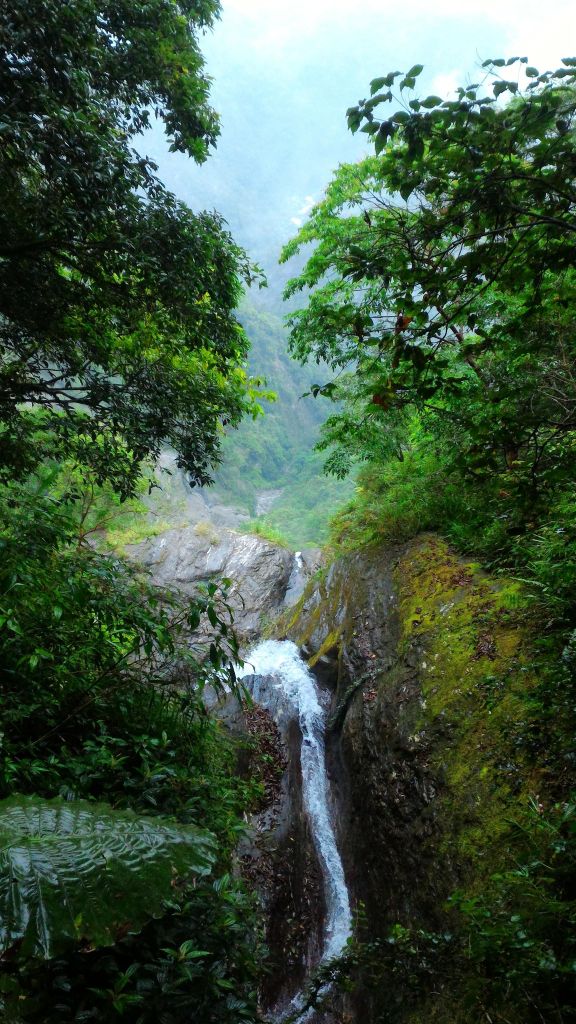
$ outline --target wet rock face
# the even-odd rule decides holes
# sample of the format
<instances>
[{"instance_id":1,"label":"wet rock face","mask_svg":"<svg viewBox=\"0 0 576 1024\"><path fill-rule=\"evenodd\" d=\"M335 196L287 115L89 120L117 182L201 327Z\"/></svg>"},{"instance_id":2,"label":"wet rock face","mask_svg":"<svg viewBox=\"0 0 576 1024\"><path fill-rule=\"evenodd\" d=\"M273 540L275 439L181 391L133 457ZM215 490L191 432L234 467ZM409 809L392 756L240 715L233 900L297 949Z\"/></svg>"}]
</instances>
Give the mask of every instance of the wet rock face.
<instances>
[{"instance_id":1,"label":"wet rock face","mask_svg":"<svg viewBox=\"0 0 576 1024\"><path fill-rule=\"evenodd\" d=\"M262 981L261 1001L264 1011L281 1015L303 984L311 964L316 963L321 953L324 922L324 906L322 880L312 835L303 805L301 757L301 738L297 709L288 702L281 701L269 711L256 704L250 709L244 709L244 733L252 739L251 755L241 769L247 777L258 778L263 770L259 760L263 753L266 760L265 775L272 773L271 783L265 785L262 803L250 821L247 836L241 841L239 853L242 875L258 897L262 908L266 943L270 953L268 969ZM258 676L260 696L276 694L272 678Z\"/></svg>"},{"instance_id":2,"label":"wet rock face","mask_svg":"<svg viewBox=\"0 0 576 1024\"><path fill-rule=\"evenodd\" d=\"M397 589L394 578L400 551L369 549L334 563L328 575L313 591L309 590L287 629L287 634L301 646L321 684L332 692L332 730L328 746L329 769L338 798L338 827L347 880L355 905L363 904L366 933L372 938L385 934L389 926L399 920L435 923L435 910L455 885L448 869L439 870L431 856L423 856L423 844L429 845L438 830L435 815L435 798L442 784L430 762L430 745L436 737L419 734L418 723L423 698L420 674L421 653L416 645L401 652Z\"/></svg>"},{"instance_id":3,"label":"wet rock face","mask_svg":"<svg viewBox=\"0 0 576 1024\"><path fill-rule=\"evenodd\" d=\"M186 595L194 595L199 582L227 578L232 580L230 602L234 610L236 631L243 644L250 644L259 636L265 623L282 608L294 564L294 556L292 552L252 535L242 534L207 523L173 529L131 548L130 555L149 569L154 583L162 588L178 590Z\"/></svg>"},{"instance_id":4,"label":"wet rock face","mask_svg":"<svg viewBox=\"0 0 576 1024\"><path fill-rule=\"evenodd\" d=\"M371 940L386 936L394 923L430 932L452 931L453 916L445 908L446 898L457 889L473 895L496 873L514 864L514 822L521 802L528 805L537 776L535 766L522 754L530 690L537 685L530 638L536 625L522 608L519 580L486 575L477 565L456 555L441 538L426 534L396 548L373 547L345 557L333 565L326 577L307 589L295 609L282 617L282 633L299 644L311 667L331 695L331 732L327 749L333 791L337 792L339 839L348 886L356 906L363 904L358 937ZM388 973L384 982L371 990L360 972L358 988L352 993L352 1020L372 1024L380 1020L436 1020L442 1024L463 1019L458 993L429 992L434 1014L427 1007L410 1016L410 990ZM392 985L397 985L393 1017L388 1016Z\"/></svg>"},{"instance_id":5,"label":"wet rock face","mask_svg":"<svg viewBox=\"0 0 576 1024\"><path fill-rule=\"evenodd\" d=\"M260 874L260 887L266 922L266 942L270 952L269 971L263 982L262 1001L264 1010L280 1013L288 1008L291 999L301 990L312 964L317 963L321 953L325 912L321 874L310 828L303 804L300 756L301 737L297 722L291 721L285 733L285 748L287 752L287 767L275 823L261 838L260 857L254 864L264 866L264 875Z\"/></svg>"}]
</instances>

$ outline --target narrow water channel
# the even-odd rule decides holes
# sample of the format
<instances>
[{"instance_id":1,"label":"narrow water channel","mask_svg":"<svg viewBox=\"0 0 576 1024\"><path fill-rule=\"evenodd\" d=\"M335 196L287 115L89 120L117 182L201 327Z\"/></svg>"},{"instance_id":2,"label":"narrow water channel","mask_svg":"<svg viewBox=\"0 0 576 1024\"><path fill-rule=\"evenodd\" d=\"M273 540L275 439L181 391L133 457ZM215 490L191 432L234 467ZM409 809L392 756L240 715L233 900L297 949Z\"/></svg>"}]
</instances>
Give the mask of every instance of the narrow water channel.
<instances>
[{"instance_id":1,"label":"narrow water channel","mask_svg":"<svg viewBox=\"0 0 576 1024\"><path fill-rule=\"evenodd\" d=\"M274 718L288 714L298 718L302 738L301 759L303 799L322 873L326 910L325 928L321 961L330 960L341 952L351 932L351 913L348 893L332 820L329 781L327 777L325 757L325 734L326 712L322 706L315 680L300 657L297 646L289 641L268 641L259 644L248 656L244 672L245 683L250 687L254 700L268 709ZM292 1007L298 1009L298 996ZM311 1019L306 1015L301 1020Z\"/></svg>"}]
</instances>

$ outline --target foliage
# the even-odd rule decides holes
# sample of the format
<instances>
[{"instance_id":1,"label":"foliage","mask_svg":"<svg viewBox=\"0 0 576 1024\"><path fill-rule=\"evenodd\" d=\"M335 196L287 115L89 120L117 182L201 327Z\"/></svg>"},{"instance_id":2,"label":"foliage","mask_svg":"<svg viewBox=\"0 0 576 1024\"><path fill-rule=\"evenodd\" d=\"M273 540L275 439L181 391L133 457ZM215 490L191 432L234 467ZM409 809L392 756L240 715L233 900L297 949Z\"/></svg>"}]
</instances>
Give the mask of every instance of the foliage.
<instances>
[{"instance_id":1,"label":"foliage","mask_svg":"<svg viewBox=\"0 0 576 1024\"><path fill-rule=\"evenodd\" d=\"M440 935L419 929L415 931L396 923L385 938L372 941L352 938L341 955L320 965L313 973L307 988L304 1006L330 1009L339 993L354 991L360 977L365 991L386 994L379 1005L378 1024L395 1024L406 1019L411 1009L418 1004L422 991L429 987L447 967L453 971L457 951L451 934ZM288 1018L288 1024L297 1024L298 1015ZM355 930L357 935L362 918L360 911Z\"/></svg>"},{"instance_id":2,"label":"foliage","mask_svg":"<svg viewBox=\"0 0 576 1024\"><path fill-rule=\"evenodd\" d=\"M255 988L260 950L254 943L255 925L253 910L247 897L226 874L212 880L201 879L177 901L173 901L168 913L136 936L128 936L109 948L87 952L81 948L66 956L43 962L25 961L9 969L0 980L0 1005L7 1021L29 1024L60 1024L68 1022L114 1021L121 1018L129 1024L186 1024L193 1013L199 1020L229 1024L252 1024L256 1021Z\"/></svg>"},{"instance_id":3,"label":"foliage","mask_svg":"<svg viewBox=\"0 0 576 1024\"><path fill-rule=\"evenodd\" d=\"M2 796L24 793L70 801L95 800L149 815L174 815L178 822L210 830L216 837L217 872L221 874L239 837L241 811L251 799L251 786L234 776L235 753L203 706L201 695L205 685L235 684L233 665L236 649L225 599L214 585L186 605L171 594L159 594L128 565L78 542L77 503L45 489L45 481L3 488L0 585L3 664L0 698L2 736L0 773ZM134 1013L133 1019L187 1021L195 1005L214 1005L213 1020L252 1019L233 1007L234 1000L253 1008L254 979L259 957L251 908L235 882L214 888L214 878L203 887L170 887L170 907L137 938L120 937L112 949L87 956L77 946L41 967L35 959L11 955L5 963L0 985L15 1020L39 1022L80 1019L86 1007L86 1021L105 1014ZM202 633L211 624L215 635L208 653L194 642L194 630L202 621ZM141 905L150 907L166 893L149 885ZM210 960L194 955L201 950L210 950ZM213 938L207 946L202 921ZM103 990L88 997L90 987Z\"/></svg>"},{"instance_id":4,"label":"foliage","mask_svg":"<svg viewBox=\"0 0 576 1024\"><path fill-rule=\"evenodd\" d=\"M179 876L209 874L215 858L213 836L190 825L177 827L161 819L138 818L133 812L112 810L108 805L58 799L49 801L16 795L0 803L0 904L1 912L0 943L3 953L18 944L20 954L51 958L71 940L88 942L91 946L112 945L118 935L139 931L149 919L160 916Z\"/></svg>"},{"instance_id":5,"label":"foliage","mask_svg":"<svg viewBox=\"0 0 576 1024\"><path fill-rule=\"evenodd\" d=\"M466 958L471 961L478 975L477 996L489 1005L497 1005L504 1000L523 999L528 988L533 1006L531 1019L562 1018L573 1008L576 985L576 902L574 898L575 839L576 827L574 801L555 805L548 812L534 799L529 819L519 826L518 846L525 854L516 865L491 877L485 891L473 896L457 892L450 900L461 916Z\"/></svg>"},{"instance_id":6,"label":"foliage","mask_svg":"<svg viewBox=\"0 0 576 1024\"><path fill-rule=\"evenodd\" d=\"M268 524L265 520L257 519L246 524L244 531L250 533L269 541L274 544L284 547L288 546L286 541L282 534L272 526Z\"/></svg>"},{"instance_id":7,"label":"foliage","mask_svg":"<svg viewBox=\"0 0 576 1024\"><path fill-rule=\"evenodd\" d=\"M311 369L297 367L286 352L286 331L278 316L262 312L245 302L240 311L240 318L251 343L250 368L257 376L264 376L276 394L276 400L257 421L246 422L226 437L223 446L223 462L215 475L215 491L225 503L241 507L254 516L259 491L273 490L282 491L265 517L258 517L258 533L263 528L283 538L294 548L321 543L327 538L329 519L352 491L351 483L323 477L321 459L311 450L326 414L327 403L315 403L310 396L311 385L316 375Z\"/></svg>"},{"instance_id":8,"label":"foliage","mask_svg":"<svg viewBox=\"0 0 576 1024\"><path fill-rule=\"evenodd\" d=\"M331 1004L335 992L354 990L359 983L375 1000L379 1023L451 1020L458 1024L475 1024L487 1020L520 1023L571 1020L575 996L574 943L574 804L557 804L547 813L534 801L531 820L519 824L521 858L515 866L490 878L477 896L457 892L451 899L446 932L433 932L396 923L382 940L353 939L341 957L322 966L312 977L306 1005ZM361 915L356 933L362 934Z\"/></svg>"},{"instance_id":9,"label":"foliage","mask_svg":"<svg viewBox=\"0 0 576 1024\"><path fill-rule=\"evenodd\" d=\"M250 341L250 366L253 373L266 378L275 391L275 401L267 408L266 415L255 421L241 425L236 433L228 435L223 445L224 461L216 476L216 489L226 498L231 496L250 511L254 513L255 491L263 489L273 489L296 481L304 465L307 450L316 438L323 415L315 403L302 399L302 393L309 390L310 377L309 370L296 368L286 352L286 331L280 319L272 314L264 313L245 301L241 307L239 316Z\"/></svg>"},{"instance_id":10,"label":"foliage","mask_svg":"<svg viewBox=\"0 0 576 1024\"><path fill-rule=\"evenodd\" d=\"M35 487L38 493L49 494L54 501L60 501L65 509L72 540L79 547L95 546L121 553L124 544L135 543L169 528L169 524L162 514L161 502L155 502L159 507L152 512L148 507L150 496L158 486L155 475L147 464L141 465L141 478L136 487L136 492L132 498L121 498L109 483L98 484L95 472L88 467L68 462L58 463L51 461L43 464L27 482L27 488Z\"/></svg>"},{"instance_id":11,"label":"foliage","mask_svg":"<svg viewBox=\"0 0 576 1024\"><path fill-rule=\"evenodd\" d=\"M255 1020L255 980L262 955L252 908L240 885L226 876L252 786L234 777L234 751L201 700L205 686L236 688L237 647L225 583L211 583L191 601L155 590L134 567L97 546L105 530L134 540L144 479L167 441L194 482L205 483L217 461L225 426L235 426L246 411L256 415L259 384L246 373L247 339L234 314L243 282L257 275L217 214L193 213L164 188L151 161L136 150L153 118L163 122L171 147L203 162L219 131L197 40L219 14L218 0L19 1L0 11L0 349L0 641L2 645L0 779L7 830L12 808L43 807L42 826L58 806L57 823L99 820L87 850L79 832L82 855L67 863L68 843L34 835L30 866L41 858L53 882L65 878L72 911L55 922L70 941L45 963L33 955L32 925L53 924L52 890L44 884L24 942L10 942L0 973L0 1016L35 1023L106 1020L186 1022L192 1017L230 1024ZM199 837L213 835L211 878L199 882L186 874L186 860L162 845L168 837ZM100 860L98 913L92 898L92 865L104 839L107 853ZM156 867L141 856L145 837L159 839ZM33 904L39 891L26 889Z\"/></svg>"},{"instance_id":12,"label":"foliage","mask_svg":"<svg viewBox=\"0 0 576 1024\"><path fill-rule=\"evenodd\" d=\"M193 480L206 482L217 459L223 424L236 425L244 412L257 410L245 367L247 341L233 314L240 292L240 278L251 279L252 271L217 214L194 214L161 185L152 162L131 147L153 117L162 119L172 146L202 162L218 134L217 120L207 101L208 83L197 41L198 33L211 25L220 8L215 0L97 2L37 0L9 5L0 16L0 74L2 153L0 220L0 341L3 351L0 404L3 478L23 476L45 457L72 458L91 465L99 482L109 480L122 495L133 493L142 458L157 455L163 440L168 437Z\"/></svg>"},{"instance_id":13,"label":"foliage","mask_svg":"<svg viewBox=\"0 0 576 1024\"><path fill-rule=\"evenodd\" d=\"M14 485L2 494L3 510L0 624L3 650L3 685L0 697L4 731L2 784L7 794L13 789L43 791L42 778L53 787L60 759L47 757L56 739L67 761L82 749L84 722L91 732L100 717L117 719L126 713L126 695L131 691L146 703L157 692L159 707L179 702L178 694L169 692L176 663L181 679L190 678L190 700L196 708L207 681L221 691L224 681L235 687L233 659L237 657L236 641L231 627L231 612L215 584L186 605L177 596L158 592L139 578L135 570L119 560L101 555L90 547L71 546L76 525L65 504L48 494L39 494ZM201 664L203 652L194 644L194 631L205 616L214 633L207 665ZM68 763L72 789L76 765Z\"/></svg>"},{"instance_id":14,"label":"foliage","mask_svg":"<svg viewBox=\"0 0 576 1024\"><path fill-rule=\"evenodd\" d=\"M567 57L558 71L542 74L527 66L525 87L501 77L502 68L525 67L525 59L485 61L495 79L491 95L484 82L459 89L456 100L408 98L422 69L419 64L400 80L400 109L386 121L376 119L380 106L392 101L397 72L371 82L372 96L347 112L352 131L362 126L375 143L375 154L358 164L342 166L303 228L283 252L285 260L311 241L316 245L302 272L288 285L288 295L311 288L307 307L292 315L291 347L297 358L323 360L338 372L334 380L315 385L313 392L345 404L327 421L319 447L329 451L327 470L343 477L358 460L367 463L355 507L339 521L382 536L410 536L422 528L438 528L469 550L472 545L494 563L516 564L548 596L560 614L572 615L571 523L575 421L574 281L573 256L575 181L576 60ZM554 598L552 550L566 554L565 581ZM513 94L507 105L499 98Z\"/></svg>"},{"instance_id":15,"label":"foliage","mask_svg":"<svg viewBox=\"0 0 576 1024\"><path fill-rule=\"evenodd\" d=\"M316 451L307 453L297 479L284 488L267 513L255 521L256 532L273 540L275 535L285 544L296 550L306 547L322 545L328 541L330 529L330 521L344 501L354 493L354 480L343 480L328 476L322 472L322 458Z\"/></svg>"},{"instance_id":16,"label":"foliage","mask_svg":"<svg viewBox=\"0 0 576 1024\"><path fill-rule=\"evenodd\" d=\"M362 128L375 144L374 154L358 164L341 166L310 218L284 252L285 260L312 242L312 253L286 294L306 293L307 306L291 315L291 349L298 359L328 363L334 375L311 390L342 404L326 422L319 447L328 451L327 469L338 477L363 462L355 495L334 521L333 536L337 547L403 541L433 529L493 569L506 569L509 585L476 581L472 595L464 600L458 572L452 601L444 593L442 574L425 543L419 571L442 606L428 607L420 588L405 618L408 645L418 643L427 614L438 643L430 641L423 680L423 730L446 727L439 771L448 791L441 799L447 821L446 857L465 858L462 887L446 910L447 936L426 930L426 921L402 922L392 937L399 947L390 956L390 939L349 952L348 971L370 990L382 1021L506 1021L510 1024L570 1019L574 1002L574 818L570 789L574 783L575 500L573 474L576 427L574 283L576 59L566 58L558 71L542 74L517 59L486 62L491 78L459 89L453 101L413 94L421 66L372 81L372 97L347 112L352 131ZM532 635L536 619L544 625L531 646L507 635L510 616L521 612ZM527 787L539 788L528 814L515 805ZM497 641L516 663L508 675L499 668ZM399 84L398 110L386 120L377 119L381 107L393 100ZM526 84L509 80L507 68L521 69ZM492 661L489 673L480 666L483 656Z\"/></svg>"},{"instance_id":17,"label":"foliage","mask_svg":"<svg viewBox=\"0 0 576 1024\"><path fill-rule=\"evenodd\" d=\"M520 466L532 492L567 468L568 453L558 467L558 446L572 446L574 433L573 266L574 205L576 194L574 163L575 65L568 58L563 69L542 75L529 68L531 79L523 94L515 84L497 79L492 97L479 84L460 89L457 100L412 99L386 122L376 121L374 110L391 99L396 73L385 77L387 91L380 93L381 79L372 82L373 97L348 112L353 130L361 125L376 141L376 154L359 164L342 166L304 227L284 251L285 260L310 241L316 245L302 273L289 284L287 294L312 288L307 308L292 315L291 347L298 359L320 358L339 371L353 363L358 378L353 384L337 379L316 387L319 394L350 399L352 422L333 418L326 443L338 445L335 465L346 451L345 430L365 434L361 455L378 458L383 444L393 447L398 410L432 408L449 420L457 452L470 473ZM414 87L420 65L400 83L401 94ZM508 89L515 94L512 102L501 107L495 99Z\"/></svg>"}]
</instances>

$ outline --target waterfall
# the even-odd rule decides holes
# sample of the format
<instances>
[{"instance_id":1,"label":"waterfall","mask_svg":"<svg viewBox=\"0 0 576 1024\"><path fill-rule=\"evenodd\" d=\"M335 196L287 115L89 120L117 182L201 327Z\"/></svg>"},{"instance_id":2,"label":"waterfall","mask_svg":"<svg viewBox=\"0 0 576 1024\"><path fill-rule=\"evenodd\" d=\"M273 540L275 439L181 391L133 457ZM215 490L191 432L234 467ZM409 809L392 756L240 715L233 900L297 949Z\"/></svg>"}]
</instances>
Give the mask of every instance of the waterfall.
<instances>
[{"instance_id":1,"label":"waterfall","mask_svg":"<svg viewBox=\"0 0 576 1024\"><path fill-rule=\"evenodd\" d=\"M285 607L292 607L299 599L303 593L308 579L302 554L299 550L294 553L294 560L291 574L288 583L284 601Z\"/></svg>"},{"instance_id":2,"label":"waterfall","mask_svg":"<svg viewBox=\"0 0 576 1024\"><path fill-rule=\"evenodd\" d=\"M297 646L289 641L269 641L260 644L248 656L243 674L245 678L253 674L258 677L254 679L252 693L255 700L270 711L274 717L291 713L298 717L302 737L301 762L304 807L308 817L322 873L325 894L326 916L322 961L331 959L341 952L351 932L351 914L342 861L338 850L330 813L328 780L326 774L324 733L325 729L325 712L321 705L315 680L300 657Z\"/></svg>"}]
</instances>

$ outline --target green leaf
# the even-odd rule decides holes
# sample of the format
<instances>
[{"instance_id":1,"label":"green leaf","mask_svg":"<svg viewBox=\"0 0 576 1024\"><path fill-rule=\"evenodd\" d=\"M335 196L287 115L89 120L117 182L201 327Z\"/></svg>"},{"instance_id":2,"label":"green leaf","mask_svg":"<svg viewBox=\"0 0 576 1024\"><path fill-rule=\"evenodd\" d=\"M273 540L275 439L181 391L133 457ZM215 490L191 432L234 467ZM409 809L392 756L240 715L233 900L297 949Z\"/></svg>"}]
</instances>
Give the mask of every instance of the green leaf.
<instances>
[{"instance_id":1,"label":"green leaf","mask_svg":"<svg viewBox=\"0 0 576 1024\"><path fill-rule=\"evenodd\" d=\"M177 826L161 818L145 818L101 804L17 795L0 802L0 950L6 951L19 942L22 953L49 959L73 941L85 940L92 946L112 945L119 934L137 933L149 919L163 915L163 903L173 894L174 877L209 873L215 858L214 836L193 826Z\"/></svg>"},{"instance_id":2,"label":"green leaf","mask_svg":"<svg viewBox=\"0 0 576 1024\"><path fill-rule=\"evenodd\" d=\"M350 107L346 112L348 128L354 133L357 131L360 126L362 118L359 109L356 107Z\"/></svg>"},{"instance_id":3,"label":"green leaf","mask_svg":"<svg viewBox=\"0 0 576 1024\"><path fill-rule=\"evenodd\" d=\"M414 78L419 76L422 72L425 66L421 64L415 64L408 72L406 76L408 78Z\"/></svg>"},{"instance_id":4,"label":"green leaf","mask_svg":"<svg viewBox=\"0 0 576 1024\"><path fill-rule=\"evenodd\" d=\"M370 84L370 90L372 96L384 87L390 88L393 84L395 78L399 76L402 72L397 71L388 73L387 75L382 77L373 79Z\"/></svg>"},{"instance_id":5,"label":"green leaf","mask_svg":"<svg viewBox=\"0 0 576 1024\"><path fill-rule=\"evenodd\" d=\"M364 112L369 112L376 106L382 102L388 102L393 98L392 93L389 91L385 93L379 93L373 96L370 100L365 103L364 108Z\"/></svg>"},{"instance_id":6,"label":"green leaf","mask_svg":"<svg viewBox=\"0 0 576 1024\"><path fill-rule=\"evenodd\" d=\"M198 608L192 607L188 615L188 623L191 630L195 630L198 626L200 622L200 612Z\"/></svg>"},{"instance_id":7,"label":"green leaf","mask_svg":"<svg viewBox=\"0 0 576 1024\"><path fill-rule=\"evenodd\" d=\"M439 106L443 102L441 98L435 95L432 95L421 101L421 106L427 109L430 109Z\"/></svg>"},{"instance_id":8,"label":"green leaf","mask_svg":"<svg viewBox=\"0 0 576 1024\"><path fill-rule=\"evenodd\" d=\"M377 155L380 153L386 144L388 138L394 134L394 127L391 121L384 121L380 126L377 134L375 137L375 151Z\"/></svg>"},{"instance_id":9,"label":"green leaf","mask_svg":"<svg viewBox=\"0 0 576 1024\"><path fill-rule=\"evenodd\" d=\"M381 89L387 84L386 77L381 77L372 80L370 84L370 93L372 97Z\"/></svg>"}]
</instances>

